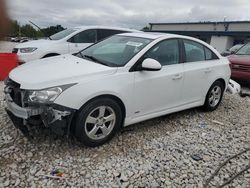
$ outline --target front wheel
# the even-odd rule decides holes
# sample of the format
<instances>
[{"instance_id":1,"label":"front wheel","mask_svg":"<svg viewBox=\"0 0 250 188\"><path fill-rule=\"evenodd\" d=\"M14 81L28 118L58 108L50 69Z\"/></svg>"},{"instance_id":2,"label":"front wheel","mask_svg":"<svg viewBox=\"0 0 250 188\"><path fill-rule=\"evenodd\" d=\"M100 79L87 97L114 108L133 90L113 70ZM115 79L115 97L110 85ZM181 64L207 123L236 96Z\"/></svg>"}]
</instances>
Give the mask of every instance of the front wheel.
<instances>
[{"instance_id":1,"label":"front wheel","mask_svg":"<svg viewBox=\"0 0 250 188\"><path fill-rule=\"evenodd\" d=\"M210 88L208 92L206 97L204 106L205 110L209 111L213 111L214 110L218 107L221 102L223 96L224 88L224 84L220 81L215 81L211 87Z\"/></svg>"},{"instance_id":2,"label":"front wheel","mask_svg":"<svg viewBox=\"0 0 250 188\"><path fill-rule=\"evenodd\" d=\"M85 145L92 147L98 146L103 144L112 139L117 131L121 126L122 122L122 118L123 118L121 109L119 105L113 100L109 98L99 98L89 103L84 107L80 111L76 120L75 135L78 139L81 142Z\"/></svg>"}]
</instances>

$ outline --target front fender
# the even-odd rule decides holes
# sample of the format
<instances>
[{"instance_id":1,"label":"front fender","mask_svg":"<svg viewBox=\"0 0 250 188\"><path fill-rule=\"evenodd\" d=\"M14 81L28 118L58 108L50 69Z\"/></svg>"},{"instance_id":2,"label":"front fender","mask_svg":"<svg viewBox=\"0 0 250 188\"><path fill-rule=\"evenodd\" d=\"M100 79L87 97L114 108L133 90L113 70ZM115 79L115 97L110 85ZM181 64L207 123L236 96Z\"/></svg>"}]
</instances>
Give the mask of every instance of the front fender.
<instances>
[{"instance_id":1,"label":"front fender","mask_svg":"<svg viewBox=\"0 0 250 188\"><path fill-rule=\"evenodd\" d=\"M96 80L80 83L73 86L64 91L55 101L55 103L64 106L78 110L87 102L92 99L102 95L110 95L114 96L118 98L122 101L126 108L128 112L128 116L131 111L132 107L132 106L133 90L133 76L129 76L128 74L121 74L123 75L111 76L103 76L100 78Z\"/></svg>"}]
</instances>

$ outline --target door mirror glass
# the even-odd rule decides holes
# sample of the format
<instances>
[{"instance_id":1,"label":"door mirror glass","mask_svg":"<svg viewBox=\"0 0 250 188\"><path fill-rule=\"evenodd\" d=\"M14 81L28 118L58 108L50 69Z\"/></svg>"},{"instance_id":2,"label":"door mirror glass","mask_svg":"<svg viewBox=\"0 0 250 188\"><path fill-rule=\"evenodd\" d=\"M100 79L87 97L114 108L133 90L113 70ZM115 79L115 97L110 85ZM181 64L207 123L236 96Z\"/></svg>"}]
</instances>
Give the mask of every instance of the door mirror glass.
<instances>
[{"instance_id":1,"label":"door mirror glass","mask_svg":"<svg viewBox=\"0 0 250 188\"><path fill-rule=\"evenodd\" d=\"M162 67L160 63L157 61L153 59L149 58L145 59L142 63L141 68L141 70L150 71L157 71L161 70Z\"/></svg>"}]
</instances>

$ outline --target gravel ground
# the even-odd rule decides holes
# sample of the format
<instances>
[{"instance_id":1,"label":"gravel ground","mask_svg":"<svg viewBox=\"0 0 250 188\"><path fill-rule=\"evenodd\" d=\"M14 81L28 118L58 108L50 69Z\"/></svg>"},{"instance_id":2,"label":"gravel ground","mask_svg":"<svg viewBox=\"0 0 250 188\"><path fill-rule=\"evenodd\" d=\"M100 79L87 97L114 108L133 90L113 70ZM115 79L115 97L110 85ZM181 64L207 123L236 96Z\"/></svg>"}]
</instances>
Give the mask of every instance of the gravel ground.
<instances>
[{"instance_id":1,"label":"gravel ground","mask_svg":"<svg viewBox=\"0 0 250 188\"><path fill-rule=\"evenodd\" d=\"M36 131L34 140L29 141L16 130L4 111L3 94L1 90L0 95L0 112L0 187L99 187L195 187L202 188L204 183L221 163L231 156L250 147L250 97L242 98L237 95L226 94L220 107L214 112L206 113L197 108L165 116L137 124L126 128L109 143L97 148L89 148L82 146L78 143L55 137L44 130ZM210 186L215 187L224 182L235 173L239 171L250 163L250 150L227 164L211 182ZM250 187L250 169L235 179L228 187ZM52 170L58 168L64 171L65 175L63 179L46 178L45 175L49 175ZM197 161L192 158L193 154L202 159ZM0 81L0 91L4 84Z\"/></svg>"}]
</instances>

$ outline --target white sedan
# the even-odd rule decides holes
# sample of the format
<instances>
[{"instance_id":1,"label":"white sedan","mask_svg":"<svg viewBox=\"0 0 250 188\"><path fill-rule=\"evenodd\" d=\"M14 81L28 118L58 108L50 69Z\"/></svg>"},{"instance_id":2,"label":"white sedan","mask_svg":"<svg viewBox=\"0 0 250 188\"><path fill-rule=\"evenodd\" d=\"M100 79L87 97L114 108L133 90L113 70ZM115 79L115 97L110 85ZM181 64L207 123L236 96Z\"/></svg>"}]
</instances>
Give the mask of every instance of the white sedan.
<instances>
[{"instance_id":1,"label":"white sedan","mask_svg":"<svg viewBox=\"0 0 250 188\"><path fill-rule=\"evenodd\" d=\"M221 101L231 73L228 60L224 58L214 49L206 43L194 38L178 35L154 33L127 33L113 36L91 46L75 55L65 55L43 59L25 64L13 70L6 81L5 91L7 104L7 112L14 123L25 135L29 135L29 126L45 126L60 134L73 134L84 144L90 146L98 146L110 140L120 128L152 118L194 107L203 106L207 111L215 110Z\"/></svg>"},{"instance_id":2,"label":"white sedan","mask_svg":"<svg viewBox=\"0 0 250 188\"><path fill-rule=\"evenodd\" d=\"M81 26L79 27L69 28L59 32L53 35L46 39L35 40L19 44L12 50L13 53L17 53L20 65L21 64L34 60L49 57L66 54L71 54L76 53L80 51L94 43L116 34L130 32L141 32L139 31L130 29L114 27L96 26Z\"/></svg>"}]
</instances>

